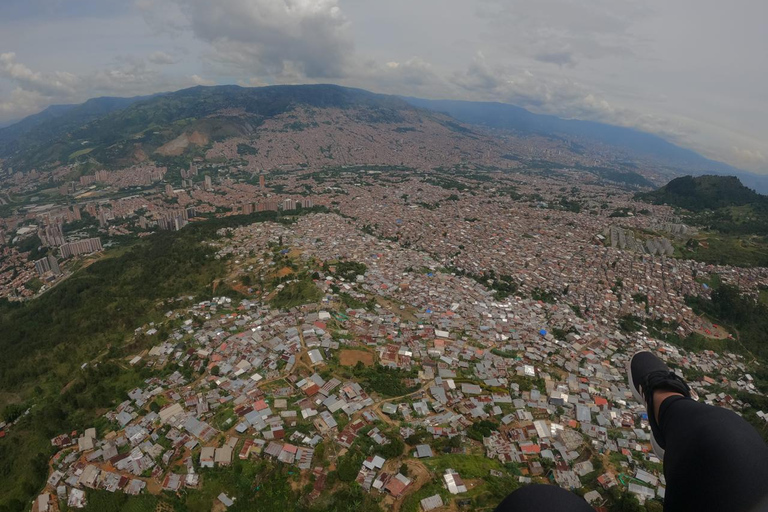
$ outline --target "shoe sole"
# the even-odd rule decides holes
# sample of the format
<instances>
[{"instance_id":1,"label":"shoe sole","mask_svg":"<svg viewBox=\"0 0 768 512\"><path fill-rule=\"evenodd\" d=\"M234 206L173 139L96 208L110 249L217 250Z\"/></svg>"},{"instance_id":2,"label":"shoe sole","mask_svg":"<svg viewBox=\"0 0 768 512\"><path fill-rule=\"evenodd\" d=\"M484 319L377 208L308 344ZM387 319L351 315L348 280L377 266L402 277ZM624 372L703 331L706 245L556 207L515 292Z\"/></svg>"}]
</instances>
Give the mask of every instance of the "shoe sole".
<instances>
[{"instance_id":1,"label":"shoe sole","mask_svg":"<svg viewBox=\"0 0 768 512\"><path fill-rule=\"evenodd\" d=\"M645 400L638 390L634 383L632 378L631 363L633 356L627 364L627 372L630 388L634 397L639 403L647 406ZM651 444L654 454L663 461L665 452L665 450L659 446L651 429ZM650 422L650 414L648 414L649 420Z\"/></svg>"}]
</instances>

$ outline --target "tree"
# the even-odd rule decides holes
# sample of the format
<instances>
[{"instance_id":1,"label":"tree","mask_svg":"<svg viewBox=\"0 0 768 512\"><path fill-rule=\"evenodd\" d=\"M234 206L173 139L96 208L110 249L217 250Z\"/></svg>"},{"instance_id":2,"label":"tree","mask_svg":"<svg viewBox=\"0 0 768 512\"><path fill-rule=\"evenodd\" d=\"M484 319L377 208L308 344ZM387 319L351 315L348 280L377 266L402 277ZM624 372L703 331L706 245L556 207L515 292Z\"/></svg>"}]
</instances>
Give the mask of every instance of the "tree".
<instances>
[{"instance_id":1,"label":"tree","mask_svg":"<svg viewBox=\"0 0 768 512\"><path fill-rule=\"evenodd\" d=\"M643 509L638 500L634 495L624 491L609 508L610 512L644 512Z\"/></svg>"},{"instance_id":2,"label":"tree","mask_svg":"<svg viewBox=\"0 0 768 512\"><path fill-rule=\"evenodd\" d=\"M22 404L8 404L3 411L3 419L8 423L12 423L22 415L27 408Z\"/></svg>"},{"instance_id":3,"label":"tree","mask_svg":"<svg viewBox=\"0 0 768 512\"><path fill-rule=\"evenodd\" d=\"M220 374L220 370L219 366L214 366L213 368L212 366L210 373L215 376L219 376Z\"/></svg>"},{"instance_id":4,"label":"tree","mask_svg":"<svg viewBox=\"0 0 768 512\"><path fill-rule=\"evenodd\" d=\"M337 471L339 480L345 482L350 482L354 481L360 469L363 458L361 454L350 452L341 459L337 467Z\"/></svg>"},{"instance_id":5,"label":"tree","mask_svg":"<svg viewBox=\"0 0 768 512\"><path fill-rule=\"evenodd\" d=\"M390 443L380 446L377 451L385 458L394 458L399 456L402 454L404 447L404 442L398 437L396 437L392 439L391 438Z\"/></svg>"}]
</instances>

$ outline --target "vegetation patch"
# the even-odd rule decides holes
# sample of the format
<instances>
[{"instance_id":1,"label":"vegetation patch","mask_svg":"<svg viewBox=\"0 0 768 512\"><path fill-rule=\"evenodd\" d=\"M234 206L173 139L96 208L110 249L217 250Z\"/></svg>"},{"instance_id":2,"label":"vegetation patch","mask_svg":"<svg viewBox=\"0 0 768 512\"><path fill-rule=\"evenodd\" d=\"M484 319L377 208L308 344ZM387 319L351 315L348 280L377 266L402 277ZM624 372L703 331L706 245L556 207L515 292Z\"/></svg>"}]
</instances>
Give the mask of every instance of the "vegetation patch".
<instances>
[{"instance_id":1,"label":"vegetation patch","mask_svg":"<svg viewBox=\"0 0 768 512\"><path fill-rule=\"evenodd\" d=\"M322 293L309 276L304 275L298 281L294 281L288 284L283 288L272 298L271 303L273 307L281 309L288 309L298 306L319 301L322 297Z\"/></svg>"}]
</instances>

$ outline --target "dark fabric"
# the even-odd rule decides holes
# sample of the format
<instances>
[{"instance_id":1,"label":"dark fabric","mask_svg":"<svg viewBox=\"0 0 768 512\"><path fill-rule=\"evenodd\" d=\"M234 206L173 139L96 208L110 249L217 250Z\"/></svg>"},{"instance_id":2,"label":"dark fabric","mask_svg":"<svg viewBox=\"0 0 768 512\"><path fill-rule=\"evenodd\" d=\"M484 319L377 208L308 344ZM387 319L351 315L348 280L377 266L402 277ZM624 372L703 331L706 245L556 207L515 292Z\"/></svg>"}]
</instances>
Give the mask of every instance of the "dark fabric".
<instances>
[{"instance_id":1,"label":"dark fabric","mask_svg":"<svg viewBox=\"0 0 768 512\"><path fill-rule=\"evenodd\" d=\"M664 460L664 471L666 482L665 512L764 512L768 510L768 502L759 503L768 497L768 447L753 427L735 413L729 410L700 403L684 397L674 396L666 399L660 406L660 427L664 434L666 445Z\"/></svg>"},{"instance_id":2,"label":"dark fabric","mask_svg":"<svg viewBox=\"0 0 768 512\"><path fill-rule=\"evenodd\" d=\"M573 493L552 485L528 485L512 493L496 508L494 512L596 512L583 499Z\"/></svg>"}]
</instances>

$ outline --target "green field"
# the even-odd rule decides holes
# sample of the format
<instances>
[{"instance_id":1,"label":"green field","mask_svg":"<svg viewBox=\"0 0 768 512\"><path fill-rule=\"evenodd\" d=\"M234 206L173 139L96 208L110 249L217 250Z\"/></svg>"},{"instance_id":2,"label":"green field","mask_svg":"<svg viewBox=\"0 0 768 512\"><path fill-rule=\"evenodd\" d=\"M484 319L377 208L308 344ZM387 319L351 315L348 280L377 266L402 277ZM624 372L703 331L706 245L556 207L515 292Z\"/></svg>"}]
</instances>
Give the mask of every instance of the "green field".
<instances>
[{"instance_id":1,"label":"green field","mask_svg":"<svg viewBox=\"0 0 768 512\"><path fill-rule=\"evenodd\" d=\"M93 151L95 149L93 148L86 148L74 152L69 155L69 160L75 159L76 158L80 156L86 155Z\"/></svg>"}]
</instances>

